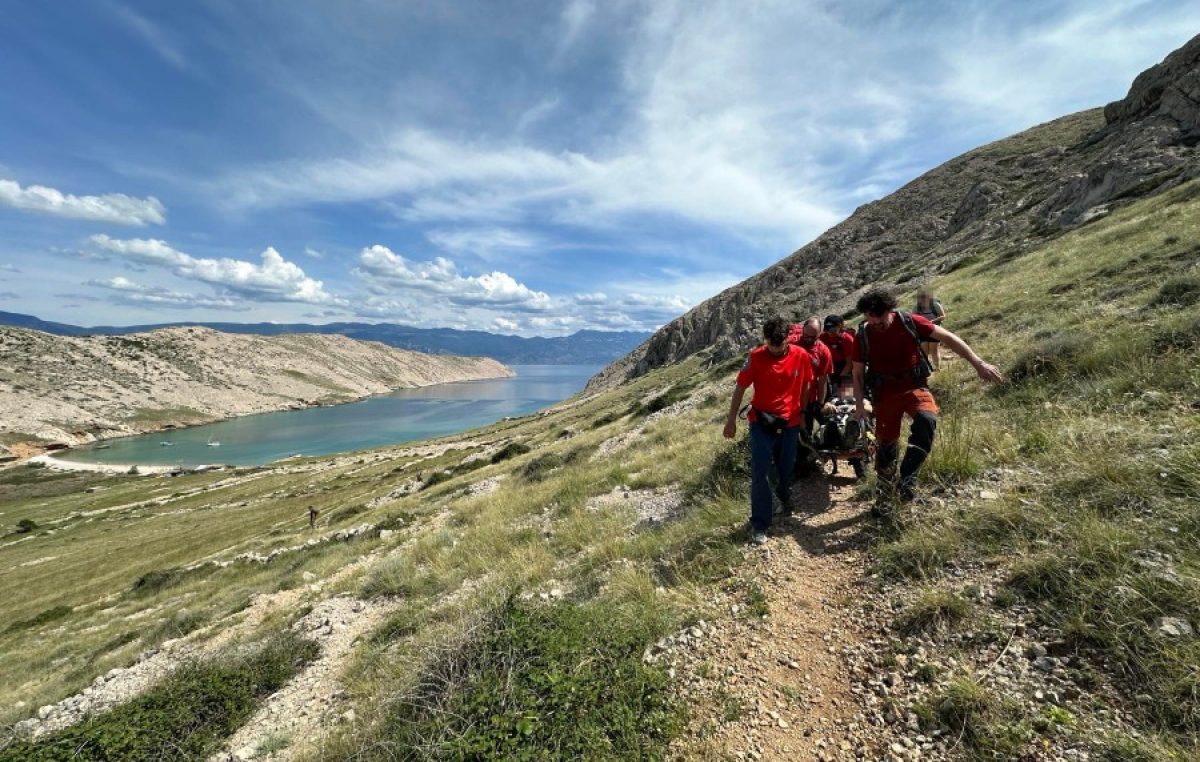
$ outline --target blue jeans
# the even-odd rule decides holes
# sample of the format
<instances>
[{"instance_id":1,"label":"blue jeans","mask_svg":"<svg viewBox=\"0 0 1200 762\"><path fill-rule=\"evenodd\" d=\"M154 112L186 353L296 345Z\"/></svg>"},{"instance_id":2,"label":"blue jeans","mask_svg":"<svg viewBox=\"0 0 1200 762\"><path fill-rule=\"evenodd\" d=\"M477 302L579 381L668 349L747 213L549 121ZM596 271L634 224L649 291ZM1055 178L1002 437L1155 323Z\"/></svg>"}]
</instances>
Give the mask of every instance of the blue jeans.
<instances>
[{"instance_id":1,"label":"blue jeans","mask_svg":"<svg viewBox=\"0 0 1200 762\"><path fill-rule=\"evenodd\" d=\"M757 423L750 423L750 439L752 481L751 488L751 525L754 530L765 531L770 526L772 515L772 493L769 481L769 472L773 461L775 466L780 498L784 500L790 496L790 488L795 466L799 426L785 429L782 434L773 434Z\"/></svg>"}]
</instances>

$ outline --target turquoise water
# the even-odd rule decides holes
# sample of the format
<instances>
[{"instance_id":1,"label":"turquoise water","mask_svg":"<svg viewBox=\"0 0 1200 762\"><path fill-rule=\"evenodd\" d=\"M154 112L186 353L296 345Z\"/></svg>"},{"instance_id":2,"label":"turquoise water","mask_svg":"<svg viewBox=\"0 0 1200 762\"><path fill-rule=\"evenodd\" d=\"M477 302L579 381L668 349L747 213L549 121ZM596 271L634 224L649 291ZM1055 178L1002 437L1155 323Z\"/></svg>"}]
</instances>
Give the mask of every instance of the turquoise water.
<instances>
[{"instance_id":1,"label":"turquoise water","mask_svg":"<svg viewBox=\"0 0 1200 762\"><path fill-rule=\"evenodd\" d=\"M294 455L324 455L438 437L487 425L509 416L522 416L577 394L602 366L548 365L516 365L516 378L465 382L402 390L342 405L246 416L203 426L105 441L107 448L97 449L95 444L73 449L61 456L67 460L101 463L195 466L200 464L259 465Z\"/></svg>"}]
</instances>

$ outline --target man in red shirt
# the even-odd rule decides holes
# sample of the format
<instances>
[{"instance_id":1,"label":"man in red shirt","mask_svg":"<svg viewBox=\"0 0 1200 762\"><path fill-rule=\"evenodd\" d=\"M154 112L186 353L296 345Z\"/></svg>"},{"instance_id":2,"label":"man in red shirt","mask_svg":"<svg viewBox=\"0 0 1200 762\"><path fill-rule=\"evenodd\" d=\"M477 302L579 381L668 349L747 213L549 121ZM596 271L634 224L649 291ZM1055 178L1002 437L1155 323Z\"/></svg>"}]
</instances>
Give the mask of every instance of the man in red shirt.
<instances>
[{"instance_id":1,"label":"man in red shirt","mask_svg":"<svg viewBox=\"0 0 1200 762\"><path fill-rule=\"evenodd\" d=\"M803 420L802 402L806 397L812 376L812 363L806 351L787 342L787 322L776 316L766 321L762 332L767 343L752 350L738 375L723 433L726 439L736 436L736 420L746 388L754 386L751 411L748 416L751 452L751 542L757 545L765 543L773 512L769 473L773 461L777 477L777 494L786 512L790 505L790 489L795 460L798 430Z\"/></svg>"},{"instance_id":2,"label":"man in red shirt","mask_svg":"<svg viewBox=\"0 0 1200 762\"><path fill-rule=\"evenodd\" d=\"M882 496L887 498L894 489L901 502L913 499L919 469L931 450L937 423L938 408L927 384L929 366L920 349L919 342L936 339L969 362L983 381L1000 382L1003 376L996 367L980 359L966 342L953 333L919 316L896 311L897 298L889 289L872 289L861 296L856 307L866 318L857 338L853 360L853 378L856 401L856 418L865 419L864 394L869 392L874 405L878 446L875 466ZM898 457L901 422L905 414L913 420L897 484L895 468ZM876 508L883 510L886 500Z\"/></svg>"},{"instance_id":3,"label":"man in red shirt","mask_svg":"<svg viewBox=\"0 0 1200 762\"><path fill-rule=\"evenodd\" d=\"M832 352L833 369L829 379L829 396L844 397L844 388L850 383L852 359L855 355L855 336L853 332L845 329L843 316L832 314L824 319L824 329L819 338Z\"/></svg>"},{"instance_id":4,"label":"man in red shirt","mask_svg":"<svg viewBox=\"0 0 1200 762\"><path fill-rule=\"evenodd\" d=\"M803 323L792 325L788 338L789 343L797 345L809 353L812 365L813 375L808 394L804 402L805 430L811 432L824 399L827 379L834 369L832 354L830 348L819 339L821 332L821 320L813 315Z\"/></svg>"}]
</instances>

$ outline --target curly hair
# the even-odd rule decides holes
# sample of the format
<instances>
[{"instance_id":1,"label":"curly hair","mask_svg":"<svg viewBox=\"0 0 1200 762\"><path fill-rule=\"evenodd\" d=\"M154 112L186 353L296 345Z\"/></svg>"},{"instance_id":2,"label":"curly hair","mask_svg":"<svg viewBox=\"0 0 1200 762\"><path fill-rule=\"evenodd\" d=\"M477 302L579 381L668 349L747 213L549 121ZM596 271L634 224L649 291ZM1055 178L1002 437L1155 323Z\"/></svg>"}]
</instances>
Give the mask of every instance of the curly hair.
<instances>
[{"instance_id":1,"label":"curly hair","mask_svg":"<svg viewBox=\"0 0 1200 762\"><path fill-rule=\"evenodd\" d=\"M789 325L780 315L773 315L766 320L763 326L763 337L769 344L778 345L786 341L789 331Z\"/></svg>"},{"instance_id":2,"label":"curly hair","mask_svg":"<svg viewBox=\"0 0 1200 762\"><path fill-rule=\"evenodd\" d=\"M898 305L898 300L894 292L890 289L881 287L868 290L857 300L856 309L864 315L883 315L895 309Z\"/></svg>"}]
</instances>

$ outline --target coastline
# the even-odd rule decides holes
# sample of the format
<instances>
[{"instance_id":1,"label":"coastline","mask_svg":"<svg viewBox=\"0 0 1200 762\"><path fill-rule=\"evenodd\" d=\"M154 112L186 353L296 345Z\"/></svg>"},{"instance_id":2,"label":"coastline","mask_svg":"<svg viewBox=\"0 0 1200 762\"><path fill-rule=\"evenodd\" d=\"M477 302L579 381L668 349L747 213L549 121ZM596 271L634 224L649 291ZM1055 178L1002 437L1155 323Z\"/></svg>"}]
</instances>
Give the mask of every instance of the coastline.
<instances>
[{"instance_id":1,"label":"coastline","mask_svg":"<svg viewBox=\"0 0 1200 762\"><path fill-rule=\"evenodd\" d=\"M24 461L20 461L16 463L40 463L48 468L65 471L80 471L119 474L130 474L131 469L136 467L137 471L135 475L157 475L169 473L178 470L178 466L163 466L136 464L109 464L89 463L59 460L48 452L31 457ZM214 466L214 471L216 467L223 468L225 466Z\"/></svg>"},{"instance_id":2,"label":"coastline","mask_svg":"<svg viewBox=\"0 0 1200 762\"><path fill-rule=\"evenodd\" d=\"M154 469L153 473L165 473L175 470L178 466L169 466L134 464L89 464L57 459L54 455L67 452L81 446L122 439L191 429L226 421L258 415L323 407L337 407L405 390L479 381L515 378L518 374L509 366L497 363L503 371L495 375L405 385L350 397L341 396L336 398L283 402L276 406L187 423L167 422L158 427L132 431L109 429L91 435L91 439L79 442L47 441L42 442L28 441L11 443L2 448L16 456L14 460L0 464L0 468L11 467L33 462L40 462L59 470L98 471L109 473L127 473L129 469L136 465L141 473L147 473L146 469Z\"/></svg>"}]
</instances>

